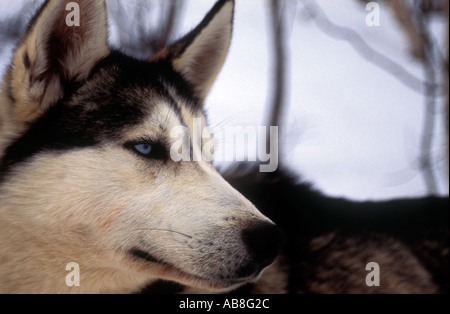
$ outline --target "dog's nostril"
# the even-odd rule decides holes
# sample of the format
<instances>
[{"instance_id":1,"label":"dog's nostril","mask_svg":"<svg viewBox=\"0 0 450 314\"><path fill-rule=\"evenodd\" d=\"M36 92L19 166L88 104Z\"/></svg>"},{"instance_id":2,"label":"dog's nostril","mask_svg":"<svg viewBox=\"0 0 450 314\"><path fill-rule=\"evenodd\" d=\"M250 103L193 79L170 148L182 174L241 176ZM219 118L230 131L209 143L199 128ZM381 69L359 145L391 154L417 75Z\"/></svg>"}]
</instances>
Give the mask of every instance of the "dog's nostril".
<instances>
[{"instance_id":1,"label":"dog's nostril","mask_svg":"<svg viewBox=\"0 0 450 314\"><path fill-rule=\"evenodd\" d=\"M246 245L248 250L255 261L259 266L264 267L270 265L274 260L285 242L286 237L284 232L280 228L273 224L269 223L262 223L246 229L242 232L243 241Z\"/></svg>"}]
</instances>

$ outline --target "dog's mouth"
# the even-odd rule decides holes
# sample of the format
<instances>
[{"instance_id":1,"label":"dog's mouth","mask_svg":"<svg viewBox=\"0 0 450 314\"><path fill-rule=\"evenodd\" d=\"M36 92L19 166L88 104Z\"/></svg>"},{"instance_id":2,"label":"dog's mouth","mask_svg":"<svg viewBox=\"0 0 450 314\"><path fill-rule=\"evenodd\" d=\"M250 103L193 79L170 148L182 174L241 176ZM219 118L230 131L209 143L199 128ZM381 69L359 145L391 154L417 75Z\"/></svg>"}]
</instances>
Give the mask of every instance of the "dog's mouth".
<instances>
[{"instance_id":1,"label":"dog's mouth","mask_svg":"<svg viewBox=\"0 0 450 314\"><path fill-rule=\"evenodd\" d=\"M257 279L262 271L257 271L248 266L243 268L246 271L241 271L236 278L225 278L213 276L212 278L206 278L200 275L190 273L181 269L180 268L158 258L145 251L137 248L133 248L129 252L135 259L146 262L150 265L159 267L158 272L161 277L160 279L164 279L177 282L187 286L190 286L211 291L223 292L230 291Z\"/></svg>"},{"instance_id":2,"label":"dog's mouth","mask_svg":"<svg viewBox=\"0 0 450 314\"><path fill-rule=\"evenodd\" d=\"M136 248L133 248L130 252L133 256L144 260L148 262L154 263L162 265L167 265L169 264L165 262L157 258L156 258L147 252L144 251Z\"/></svg>"}]
</instances>

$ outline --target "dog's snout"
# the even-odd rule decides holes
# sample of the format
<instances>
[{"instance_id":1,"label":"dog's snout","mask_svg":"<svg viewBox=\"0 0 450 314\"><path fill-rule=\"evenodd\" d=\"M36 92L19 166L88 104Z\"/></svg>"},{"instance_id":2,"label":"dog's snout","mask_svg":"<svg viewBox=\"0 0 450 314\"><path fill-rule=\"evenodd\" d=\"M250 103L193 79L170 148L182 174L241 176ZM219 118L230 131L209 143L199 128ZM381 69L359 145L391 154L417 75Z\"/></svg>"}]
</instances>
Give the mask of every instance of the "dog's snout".
<instances>
[{"instance_id":1,"label":"dog's snout","mask_svg":"<svg viewBox=\"0 0 450 314\"><path fill-rule=\"evenodd\" d=\"M285 242L286 238L285 233L280 228L273 224L264 222L248 228L243 231L242 236L243 240L247 247L247 248L255 262L262 268L271 264L275 259Z\"/></svg>"}]
</instances>

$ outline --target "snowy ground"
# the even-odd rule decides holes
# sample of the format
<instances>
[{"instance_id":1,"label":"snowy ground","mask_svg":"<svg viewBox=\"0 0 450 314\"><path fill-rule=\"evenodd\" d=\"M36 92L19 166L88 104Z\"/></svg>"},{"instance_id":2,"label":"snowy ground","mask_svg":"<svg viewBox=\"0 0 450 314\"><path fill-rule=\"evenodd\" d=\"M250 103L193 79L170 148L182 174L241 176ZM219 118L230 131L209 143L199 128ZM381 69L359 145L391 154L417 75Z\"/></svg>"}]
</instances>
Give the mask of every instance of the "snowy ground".
<instances>
[{"instance_id":1,"label":"snowy ground","mask_svg":"<svg viewBox=\"0 0 450 314\"><path fill-rule=\"evenodd\" d=\"M287 1L289 16L286 23L291 33L289 38L291 46L288 109L285 121L280 127L281 159L290 167L327 194L364 200L422 196L427 193L420 173L415 166L419 152L424 106L424 95L407 87L379 68L361 58L348 43L328 37L305 14L301 2ZM219 134L228 126L265 126L265 111L270 95L271 73L269 47L267 0L237 0L235 30L230 55L207 101L207 107L214 133ZM364 6L354 0L321 0L317 2L334 23L353 28L374 48L399 63L417 77L423 78L421 67L409 58L407 42L388 9L381 5L381 27L368 27L365 23L367 13ZM195 26L213 4L213 0L187 0L183 22L180 28L180 35ZM440 194L448 195L447 160L435 163ZM436 129L434 150L441 154L445 151L443 122ZM218 154L229 145L233 145L233 138L225 138L218 143ZM0 59L0 72L9 58L10 50L4 49ZM444 29L443 21L436 21L435 33L440 36ZM7 0L0 0L0 16L4 14L7 7ZM444 117L439 109L437 121L442 122Z\"/></svg>"}]
</instances>

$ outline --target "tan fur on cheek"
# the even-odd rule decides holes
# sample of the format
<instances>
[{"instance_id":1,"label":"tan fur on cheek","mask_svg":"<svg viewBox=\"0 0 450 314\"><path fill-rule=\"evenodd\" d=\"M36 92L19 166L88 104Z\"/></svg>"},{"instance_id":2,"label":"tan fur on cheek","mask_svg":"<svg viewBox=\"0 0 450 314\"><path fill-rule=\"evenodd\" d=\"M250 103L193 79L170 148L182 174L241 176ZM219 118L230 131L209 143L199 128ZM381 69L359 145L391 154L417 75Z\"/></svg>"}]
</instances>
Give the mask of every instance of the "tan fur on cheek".
<instances>
[{"instance_id":1,"label":"tan fur on cheek","mask_svg":"<svg viewBox=\"0 0 450 314\"><path fill-rule=\"evenodd\" d=\"M100 231L109 231L113 226L120 216L123 210L126 205L122 204L124 205L119 205L111 209L106 216L100 218L100 221L98 225Z\"/></svg>"}]
</instances>

